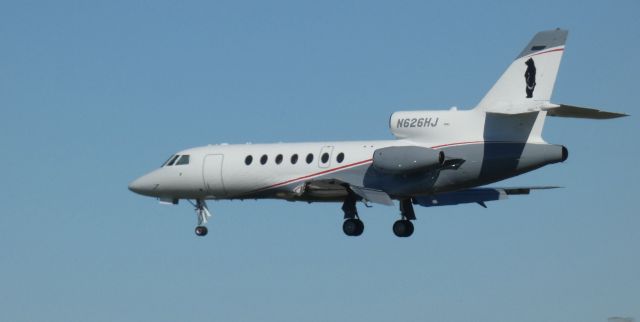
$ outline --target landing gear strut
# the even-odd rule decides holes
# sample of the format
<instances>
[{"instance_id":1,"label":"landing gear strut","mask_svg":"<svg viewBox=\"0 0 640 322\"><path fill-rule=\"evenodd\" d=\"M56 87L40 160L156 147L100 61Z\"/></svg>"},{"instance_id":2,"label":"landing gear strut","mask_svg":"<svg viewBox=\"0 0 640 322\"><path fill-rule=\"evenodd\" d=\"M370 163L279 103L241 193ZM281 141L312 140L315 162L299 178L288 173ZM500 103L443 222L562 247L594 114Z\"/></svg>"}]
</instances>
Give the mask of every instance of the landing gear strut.
<instances>
[{"instance_id":1,"label":"landing gear strut","mask_svg":"<svg viewBox=\"0 0 640 322\"><path fill-rule=\"evenodd\" d=\"M191 203L194 205L197 218L197 226L195 229L195 234L198 236L203 236L207 235L208 231L207 226L203 226L208 222L208 218L211 217L211 213L209 211L205 201L202 199L197 199L195 204Z\"/></svg>"},{"instance_id":2,"label":"landing gear strut","mask_svg":"<svg viewBox=\"0 0 640 322\"><path fill-rule=\"evenodd\" d=\"M393 226L393 230L394 234L398 237L408 237L412 235L414 231L414 227L411 221L416 219L412 204L410 199L404 199L400 201L400 205L401 219L395 222Z\"/></svg>"},{"instance_id":3,"label":"landing gear strut","mask_svg":"<svg viewBox=\"0 0 640 322\"><path fill-rule=\"evenodd\" d=\"M344 218L343 229L344 233L348 236L359 236L363 233L364 229L364 224L359 218L357 211L356 204L357 198L353 192L349 191L349 193L343 204L342 209L344 212Z\"/></svg>"}]
</instances>

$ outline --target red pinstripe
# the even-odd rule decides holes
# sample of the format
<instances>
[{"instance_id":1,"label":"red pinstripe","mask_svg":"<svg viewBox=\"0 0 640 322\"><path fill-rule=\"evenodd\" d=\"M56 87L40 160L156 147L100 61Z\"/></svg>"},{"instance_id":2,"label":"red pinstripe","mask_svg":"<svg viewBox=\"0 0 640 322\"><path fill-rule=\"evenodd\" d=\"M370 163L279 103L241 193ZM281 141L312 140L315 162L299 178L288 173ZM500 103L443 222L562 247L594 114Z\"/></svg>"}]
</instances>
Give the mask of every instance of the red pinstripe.
<instances>
[{"instance_id":1,"label":"red pinstripe","mask_svg":"<svg viewBox=\"0 0 640 322\"><path fill-rule=\"evenodd\" d=\"M562 51L565 49L563 48L555 48L557 49L553 49L537 53L530 55L530 57L539 55L549 53L551 52Z\"/></svg>"},{"instance_id":2,"label":"red pinstripe","mask_svg":"<svg viewBox=\"0 0 640 322\"><path fill-rule=\"evenodd\" d=\"M270 189L281 186L298 181L314 177L328 173L333 172L347 168L356 166L372 162L373 159L367 159L335 168L322 171L303 176L277 183L272 185L257 189L251 191L243 194L249 194ZM470 141L466 142L459 142L440 145L430 147L434 149L451 146L471 144L486 143L512 143L514 142L500 141Z\"/></svg>"}]
</instances>

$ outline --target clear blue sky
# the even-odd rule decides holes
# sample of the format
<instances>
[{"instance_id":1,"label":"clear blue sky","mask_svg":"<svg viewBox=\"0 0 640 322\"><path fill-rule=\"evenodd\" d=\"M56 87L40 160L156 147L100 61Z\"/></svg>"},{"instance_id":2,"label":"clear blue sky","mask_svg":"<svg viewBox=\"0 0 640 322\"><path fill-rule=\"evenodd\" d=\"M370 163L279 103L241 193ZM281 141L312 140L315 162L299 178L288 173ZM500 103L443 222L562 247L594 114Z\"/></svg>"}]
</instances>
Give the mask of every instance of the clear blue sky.
<instances>
[{"instance_id":1,"label":"clear blue sky","mask_svg":"<svg viewBox=\"0 0 640 322\"><path fill-rule=\"evenodd\" d=\"M638 104L640 65L640 1L512 1L492 3L448 1L101 1L5 1L0 4L0 134L3 165L0 200L0 321L441 321L600 322L613 315L640 317L640 217L638 213ZM399 211L383 206L359 210L367 226L362 238L348 238L341 232L342 216L339 204L308 204L279 201L210 202L214 215L207 238L194 236L195 217L190 205L164 206L126 190L129 181L158 166L176 150L212 143L374 139L390 138L386 122L393 110L474 106L536 31L559 27L571 30L553 101L626 112L635 116L611 121L549 119L544 130L547 141L567 145L571 158L499 185L560 185L567 188L488 204L488 210L475 205L417 209L416 233L409 239L398 239L390 231Z\"/></svg>"}]
</instances>

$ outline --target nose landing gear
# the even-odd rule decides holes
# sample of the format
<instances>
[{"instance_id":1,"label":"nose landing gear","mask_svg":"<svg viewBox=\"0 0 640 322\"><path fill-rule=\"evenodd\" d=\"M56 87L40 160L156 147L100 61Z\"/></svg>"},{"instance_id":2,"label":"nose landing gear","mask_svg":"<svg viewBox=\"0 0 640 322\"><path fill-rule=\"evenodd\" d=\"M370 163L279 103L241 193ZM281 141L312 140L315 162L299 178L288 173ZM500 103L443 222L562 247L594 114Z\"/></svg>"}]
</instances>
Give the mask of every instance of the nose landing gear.
<instances>
[{"instance_id":1,"label":"nose landing gear","mask_svg":"<svg viewBox=\"0 0 640 322\"><path fill-rule=\"evenodd\" d=\"M197 226L195 229L195 234L198 236L203 236L207 235L208 231L207 226L203 226L208 222L208 218L211 217L211 213L209 211L205 201L202 199L197 199L195 204L190 201L195 208L197 219Z\"/></svg>"}]
</instances>

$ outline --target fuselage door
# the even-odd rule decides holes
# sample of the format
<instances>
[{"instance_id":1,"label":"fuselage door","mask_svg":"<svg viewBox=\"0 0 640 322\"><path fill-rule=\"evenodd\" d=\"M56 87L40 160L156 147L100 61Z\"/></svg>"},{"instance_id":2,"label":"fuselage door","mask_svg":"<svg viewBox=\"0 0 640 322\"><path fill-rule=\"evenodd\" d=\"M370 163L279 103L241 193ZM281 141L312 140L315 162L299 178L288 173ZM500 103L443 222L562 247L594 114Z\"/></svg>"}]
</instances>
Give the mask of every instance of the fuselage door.
<instances>
[{"instance_id":1,"label":"fuselage door","mask_svg":"<svg viewBox=\"0 0 640 322\"><path fill-rule=\"evenodd\" d=\"M222 196L226 195L226 191L224 185L222 174L222 170L224 158L224 155L220 154L209 154L211 155L206 155L203 164L203 177L205 188L209 194L216 196Z\"/></svg>"},{"instance_id":2,"label":"fuselage door","mask_svg":"<svg viewBox=\"0 0 640 322\"><path fill-rule=\"evenodd\" d=\"M323 146L320 152L320 154L318 160L318 166L321 168L327 168L329 167L331 163L331 159L334 146Z\"/></svg>"}]
</instances>

